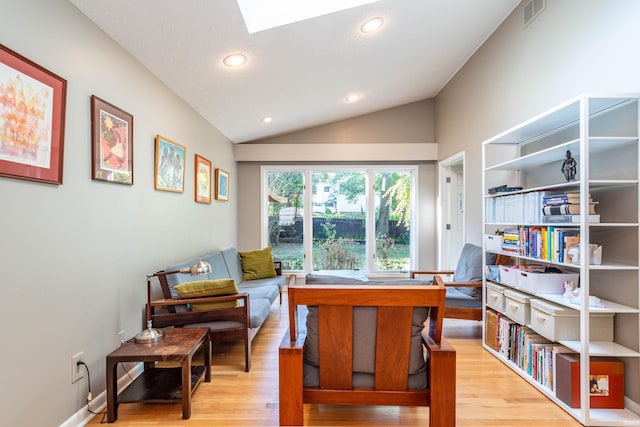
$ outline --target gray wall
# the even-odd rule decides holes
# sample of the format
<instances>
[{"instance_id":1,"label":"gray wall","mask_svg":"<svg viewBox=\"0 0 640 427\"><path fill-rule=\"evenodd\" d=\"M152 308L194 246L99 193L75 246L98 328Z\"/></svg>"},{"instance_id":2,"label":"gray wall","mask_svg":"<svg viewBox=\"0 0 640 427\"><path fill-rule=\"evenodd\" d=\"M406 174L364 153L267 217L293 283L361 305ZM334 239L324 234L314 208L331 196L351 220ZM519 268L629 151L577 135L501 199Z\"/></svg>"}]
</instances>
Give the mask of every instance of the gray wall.
<instances>
[{"instance_id":1,"label":"gray wall","mask_svg":"<svg viewBox=\"0 0 640 427\"><path fill-rule=\"evenodd\" d=\"M236 244L236 190L233 178L230 203L198 204L194 202L194 154L198 153L236 176L231 143L192 110L65 0L1 0L0 43L68 80L63 186L0 178L0 270L2 274L3 308L0 312L2 331L0 424L7 426L51 426L61 424L86 404L87 384L85 380L71 384L71 355L82 351L91 371L91 385L95 397L105 389L104 357L119 345L117 332L124 328L126 339L141 330L143 308L146 300L145 275L171 263ZM91 181L90 97L93 93L134 115L134 186L128 186ZM154 136L160 134L187 146L187 171L184 194L153 190Z\"/></svg>"},{"instance_id":2,"label":"gray wall","mask_svg":"<svg viewBox=\"0 0 640 427\"><path fill-rule=\"evenodd\" d=\"M640 92L640 56L637 51L640 38L640 2L633 0L547 0L544 12L523 29L522 4L511 15L436 97L436 126L440 160L458 152L466 150L466 232L468 241L480 244L482 231L481 145L483 141L572 97L585 92Z\"/></svg>"},{"instance_id":3,"label":"gray wall","mask_svg":"<svg viewBox=\"0 0 640 427\"><path fill-rule=\"evenodd\" d=\"M435 133L434 100L429 99L398 107L293 133L252 142L275 144L300 143L332 144L349 143L435 143ZM260 247L260 162L238 162L238 219L241 226L238 231L238 246L242 251ZM419 164L419 192L418 207L419 211L418 264L420 268L434 268L436 259L435 254L435 219L436 171L433 162ZM339 154L339 149L329 146L328 150ZM411 159L407 159L407 163L414 164Z\"/></svg>"}]
</instances>

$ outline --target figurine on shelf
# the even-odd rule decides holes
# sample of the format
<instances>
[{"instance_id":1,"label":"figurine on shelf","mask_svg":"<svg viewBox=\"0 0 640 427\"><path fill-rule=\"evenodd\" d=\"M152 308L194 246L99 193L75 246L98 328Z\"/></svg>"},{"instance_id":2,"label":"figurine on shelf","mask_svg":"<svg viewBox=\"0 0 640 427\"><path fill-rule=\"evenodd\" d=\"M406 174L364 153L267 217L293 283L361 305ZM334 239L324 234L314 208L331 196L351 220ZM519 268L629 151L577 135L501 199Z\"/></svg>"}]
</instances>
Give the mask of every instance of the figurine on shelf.
<instances>
[{"instance_id":1,"label":"figurine on shelf","mask_svg":"<svg viewBox=\"0 0 640 427\"><path fill-rule=\"evenodd\" d=\"M579 294L580 291L575 282L571 280L570 280L563 282L563 286L564 290L563 297L567 299L571 299L576 298Z\"/></svg>"},{"instance_id":2,"label":"figurine on shelf","mask_svg":"<svg viewBox=\"0 0 640 427\"><path fill-rule=\"evenodd\" d=\"M565 177L566 181L575 181L576 169L577 162L572 156L571 151L567 149L566 153L566 157L562 164L561 169Z\"/></svg>"}]
</instances>

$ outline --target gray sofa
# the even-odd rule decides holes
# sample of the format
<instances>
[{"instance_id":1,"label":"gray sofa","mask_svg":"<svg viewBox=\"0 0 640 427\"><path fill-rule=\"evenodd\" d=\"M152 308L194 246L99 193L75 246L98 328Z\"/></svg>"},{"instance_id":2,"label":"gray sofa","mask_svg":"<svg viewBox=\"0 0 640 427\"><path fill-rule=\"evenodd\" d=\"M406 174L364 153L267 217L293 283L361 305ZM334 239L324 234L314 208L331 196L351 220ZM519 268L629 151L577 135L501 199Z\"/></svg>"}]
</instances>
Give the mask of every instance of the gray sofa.
<instances>
[{"instance_id":1,"label":"gray sofa","mask_svg":"<svg viewBox=\"0 0 640 427\"><path fill-rule=\"evenodd\" d=\"M171 265L167 266L164 271L173 271L190 266L200 260L208 262L213 270L209 274L197 276L191 276L187 274L158 275L164 299L180 299L180 295L175 288L178 284L203 280L211 280L229 278L234 279L239 291L239 295L246 294L248 323L247 327L241 317L236 318L230 317L212 321L183 324L178 325L184 327L208 327L211 331L212 343L245 339L245 370L250 371L251 341L269 315L271 306L277 298L282 302L282 291L285 285L286 278L281 275L271 278L243 281L243 273L239 254L235 247L220 251L216 251ZM174 312L189 311L189 305L177 305L168 309Z\"/></svg>"}]
</instances>

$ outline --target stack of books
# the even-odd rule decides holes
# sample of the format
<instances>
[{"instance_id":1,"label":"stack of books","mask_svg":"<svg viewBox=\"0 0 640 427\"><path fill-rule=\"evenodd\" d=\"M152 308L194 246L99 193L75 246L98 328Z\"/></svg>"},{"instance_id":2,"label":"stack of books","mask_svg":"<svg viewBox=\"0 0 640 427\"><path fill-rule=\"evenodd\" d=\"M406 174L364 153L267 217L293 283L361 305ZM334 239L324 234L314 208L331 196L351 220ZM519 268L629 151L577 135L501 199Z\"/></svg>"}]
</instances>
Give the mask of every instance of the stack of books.
<instances>
[{"instance_id":1,"label":"stack of books","mask_svg":"<svg viewBox=\"0 0 640 427\"><path fill-rule=\"evenodd\" d=\"M542 223L576 223L580 222L580 212L581 208L580 201L580 195L578 191L566 191L568 192L548 194L543 197L542 218ZM596 214L595 207L598 202L594 202L589 193L588 198L589 207L588 212L589 215L588 222L593 223L600 223L600 215Z\"/></svg>"}]
</instances>

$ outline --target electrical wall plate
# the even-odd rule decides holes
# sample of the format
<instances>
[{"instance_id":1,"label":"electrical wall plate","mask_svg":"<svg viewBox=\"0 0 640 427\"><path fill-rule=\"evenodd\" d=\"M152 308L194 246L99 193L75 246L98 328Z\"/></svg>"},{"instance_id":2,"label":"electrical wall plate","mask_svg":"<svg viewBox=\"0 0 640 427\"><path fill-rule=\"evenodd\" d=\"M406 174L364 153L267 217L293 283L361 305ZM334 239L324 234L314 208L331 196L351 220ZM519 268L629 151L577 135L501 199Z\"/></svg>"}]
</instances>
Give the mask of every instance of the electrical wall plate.
<instances>
[{"instance_id":1,"label":"electrical wall plate","mask_svg":"<svg viewBox=\"0 0 640 427\"><path fill-rule=\"evenodd\" d=\"M74 383L84 377L84 367L78 364L79 361L81 361L84 354L84 352L80 352L75 355L71 357L71 383Z\"/></svg>"}]
</instances>

